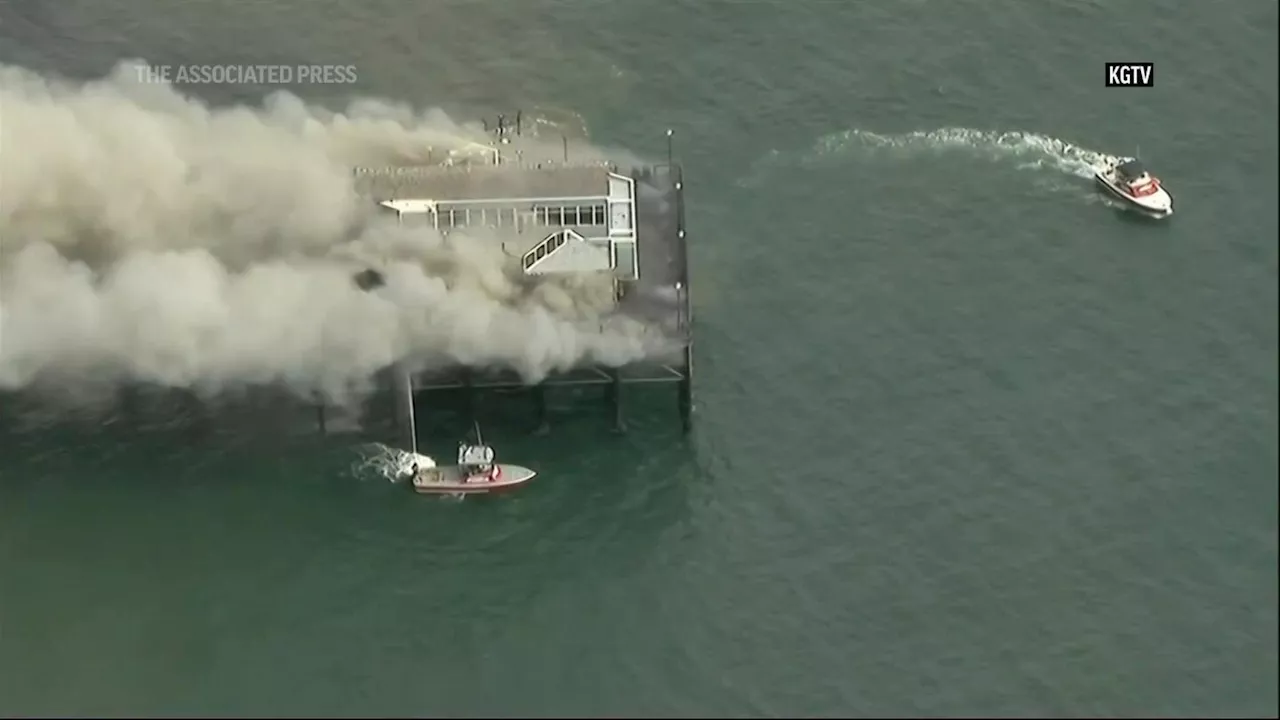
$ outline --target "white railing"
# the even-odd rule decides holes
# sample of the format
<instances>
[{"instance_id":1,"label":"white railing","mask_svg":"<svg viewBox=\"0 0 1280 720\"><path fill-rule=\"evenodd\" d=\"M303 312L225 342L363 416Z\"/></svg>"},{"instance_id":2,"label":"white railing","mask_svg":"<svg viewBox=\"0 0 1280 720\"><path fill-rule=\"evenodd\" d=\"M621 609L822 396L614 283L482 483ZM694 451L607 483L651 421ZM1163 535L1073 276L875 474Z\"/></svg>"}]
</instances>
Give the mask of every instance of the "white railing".
<instances>
[{"instance_id":1,"label":"white railing","mask_svg":"<svg viewBox=\"0 0 1280 720\"><path fill-rule=\"evenodd\" d=\"M533 268L536 264L550 255L566 243L572 230L565 229L556 232L546 237L522 256L522 267L527 272Z\"/></svg>"}]
</instances>

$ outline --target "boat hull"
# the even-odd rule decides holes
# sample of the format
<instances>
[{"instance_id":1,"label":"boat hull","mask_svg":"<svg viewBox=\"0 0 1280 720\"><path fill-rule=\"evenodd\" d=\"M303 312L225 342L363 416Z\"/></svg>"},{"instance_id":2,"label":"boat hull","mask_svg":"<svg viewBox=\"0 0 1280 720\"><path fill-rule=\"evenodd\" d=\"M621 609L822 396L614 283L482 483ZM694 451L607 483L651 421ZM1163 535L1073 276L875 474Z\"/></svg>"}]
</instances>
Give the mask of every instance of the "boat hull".
<instances>
[{"instance_id":1,"label":"boat hull","mask_svg":"<svg viewBox=\"0 0 1280 720\"><path fill-rule=\"evenodd\" d=\"M417 476L411 478L411 488L419 494L438 495L494 494L511 491L525 484L536 476L536 471L522 466L499 464L500 473L497 479L468 481L458 466L446 466L427 469L419 472Z\"/></svg>"},{"instance_id":2,"label":"boat hull","mask_svg":"<svg viewBox=\"0 0 1280 720\"><path fill-rule=\"evenodd\" d=\"M1126 208L1153 218L1165 218L1173 215L1173 205L1171 196L1167 196L1167 191L1161 191L1168 199L1168 207L1154 207L1141 202L1124 192L1101 173L1095 173L1094 177L1096 184L1110 196L1122 202Z\"/></svg>"}]
</instances>

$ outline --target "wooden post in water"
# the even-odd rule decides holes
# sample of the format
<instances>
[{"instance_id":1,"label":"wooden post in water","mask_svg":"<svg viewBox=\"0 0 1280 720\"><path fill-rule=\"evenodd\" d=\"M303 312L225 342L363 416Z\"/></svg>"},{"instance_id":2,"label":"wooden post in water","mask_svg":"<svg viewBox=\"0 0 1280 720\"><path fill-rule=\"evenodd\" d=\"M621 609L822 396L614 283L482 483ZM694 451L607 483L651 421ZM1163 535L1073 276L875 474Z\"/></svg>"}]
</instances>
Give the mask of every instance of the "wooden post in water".
<instances>
[{"instance_id":1,"label":"wooden post in water","mask_svg":"<svg viewBox=\"0 0 1280 720\"><path fill-rule=\"evenodd\" d=\"M626 432L626 425L623 413L621 392L622 386L620 372L615 368L610 368L607 372L611 381L605 387L606 398L613 417L613 432L620 434Z\"/></svg>"},{"instance_id":2,"label":"wooden post in water","mask_svg":"<svg viewBox=\"0 0 1280 720\"><path fill-rule=\"evenodd\" d=\"M679 381L678 386L677 404L683 430L686 434L692 430L693 397L692 384L693 365L692 354L692 343L690 339L684 350L684 377Z\"/></svg>"},{"instance_id":3,"label":"wooden post in water","mask_svg":"<svg viewBox=\"0 0 1280 720\"><path fill-rule=\"evenodd\" d=\"M546 397L546 388L543 383L539 383L531 389L533 399L536 418L536 424L535 435L545 435L549 433L549 429L548 411Z\"/></svg>"},{"instance_id":4,"label":"wooden post in water","mask_svg":"<svg viewBox=\"0 0 1280 720\"><path fill-rule=\"evenodd\" d=\"M472 369L464 367L461 371L461 375L463 399L463 408L464 420L469 427L474 427L476 423L475 397L476 391L474 384L474 374Z\"/></svg>"},{"instance_id":5,"label":"wooden post in water","mask_svg":"<svg viewBox=\"0 0 1280 720\"><path fill-rule=\"evenodd\" d=\"M143 419L141 395L139 387L133 384L126 384L119 388L117 395L120 413L124 421L132 425L139 424Z\"/></svg>"}]
</instances>

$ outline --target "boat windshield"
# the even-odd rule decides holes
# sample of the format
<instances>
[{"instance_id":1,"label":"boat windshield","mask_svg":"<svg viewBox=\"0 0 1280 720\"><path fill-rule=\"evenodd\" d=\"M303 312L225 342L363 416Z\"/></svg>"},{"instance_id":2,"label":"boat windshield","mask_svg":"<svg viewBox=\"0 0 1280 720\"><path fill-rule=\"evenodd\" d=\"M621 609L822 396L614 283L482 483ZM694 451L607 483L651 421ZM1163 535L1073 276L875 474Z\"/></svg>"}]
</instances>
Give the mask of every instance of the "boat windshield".
<instances>
[{"instance_id":1,"label":"boat windshield","mask_svg":"<svg viewBox=\"0 0 1280 720\"><path fill-rule=\"evenodd\" d=\"M1143 197L1155 194L1160 190L1160 185L1156 179L1148 175L1143 175L1142 177L1130 183L1129 188L1131 193L1136 197Z\"/></svg>"}]
</instances>

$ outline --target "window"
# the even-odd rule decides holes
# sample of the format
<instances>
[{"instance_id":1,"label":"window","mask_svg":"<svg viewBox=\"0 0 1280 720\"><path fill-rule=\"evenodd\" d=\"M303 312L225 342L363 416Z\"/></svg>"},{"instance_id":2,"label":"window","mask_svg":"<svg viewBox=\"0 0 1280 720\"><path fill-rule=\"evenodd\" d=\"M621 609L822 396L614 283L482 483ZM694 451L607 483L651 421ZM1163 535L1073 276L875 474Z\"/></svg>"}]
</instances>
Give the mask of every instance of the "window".
<instances>
[{"instance_id":1,"label":"window","mask_svg":"<svg viewBox=\"0 0 1280 720\"><path fill-rule=\"evenodd\" d=\"M535 223L540 226L558 227L585 225L603 226L607 224L608 214L606 206L602 204L598 205L559 207L537 207L533 209ZM511 222L515 223L514 216Z\"/></svg>"},{"instance_id":2,"label":"window","mask_svg":"<svg viewBox=\"0 0 1280 720\"><path fill-rule=\"evenodd\" d=\"M449 210L441 210L437 212L438 218L438 227L443 230L451 228L453 224L453 213Z\"/></svg>"},{"instance_id":3,"label":"window","mask_svg":"<svg viewBox=\"0 0 1280 720\"><path fill-rule=\"evenodd\" d=\"M546 255L547 251L547 246L544 244L538 247L535 256L537 260L541 260Z\"/></svg>"}]
</instances>

